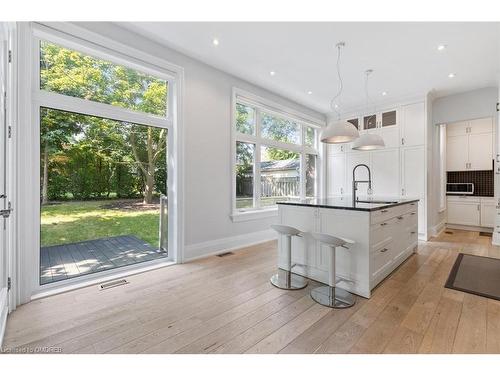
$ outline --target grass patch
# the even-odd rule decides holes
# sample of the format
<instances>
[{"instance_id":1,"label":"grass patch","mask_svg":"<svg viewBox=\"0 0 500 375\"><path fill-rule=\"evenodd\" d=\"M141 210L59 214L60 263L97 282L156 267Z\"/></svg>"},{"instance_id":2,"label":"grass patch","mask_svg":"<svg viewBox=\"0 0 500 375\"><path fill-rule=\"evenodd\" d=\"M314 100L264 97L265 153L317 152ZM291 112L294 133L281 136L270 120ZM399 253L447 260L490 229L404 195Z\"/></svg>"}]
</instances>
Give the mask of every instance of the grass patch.
<instances>
[{"instance_id":1,"label":"grass patch","mask_svg":"<svg viewBox=\"0 0 500 375\"><path fill-rule=\"evenodd\" d=\"M116 209L103 208L104 205L109 204L110 200L101 201L69 202L42 206L41 219L41 246L48 246L122 235L133 235L156 247L158 246L159 217L159 209L144 210Z\"/></svg>"}]
</instances>

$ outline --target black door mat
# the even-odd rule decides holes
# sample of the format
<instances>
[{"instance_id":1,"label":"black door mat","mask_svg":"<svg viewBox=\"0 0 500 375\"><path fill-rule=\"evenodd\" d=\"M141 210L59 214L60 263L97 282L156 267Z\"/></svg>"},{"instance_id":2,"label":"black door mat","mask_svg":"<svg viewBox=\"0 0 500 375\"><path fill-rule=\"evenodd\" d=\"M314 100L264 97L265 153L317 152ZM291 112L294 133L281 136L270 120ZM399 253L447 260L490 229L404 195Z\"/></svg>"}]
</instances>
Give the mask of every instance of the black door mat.
<instances>
[{"instance_id":1,"label":"black door mat","mask_svg":"<svg viewBox=\"0 0 500 375\"><path fill-rule=\"evenodd\" d=\"M446 288L453 289L468 293L473 294L492 299L500 300L500 259L494 258L471 255L460 253L457 258L451 270L445 285Z\"/></svg>"}]
</instances>

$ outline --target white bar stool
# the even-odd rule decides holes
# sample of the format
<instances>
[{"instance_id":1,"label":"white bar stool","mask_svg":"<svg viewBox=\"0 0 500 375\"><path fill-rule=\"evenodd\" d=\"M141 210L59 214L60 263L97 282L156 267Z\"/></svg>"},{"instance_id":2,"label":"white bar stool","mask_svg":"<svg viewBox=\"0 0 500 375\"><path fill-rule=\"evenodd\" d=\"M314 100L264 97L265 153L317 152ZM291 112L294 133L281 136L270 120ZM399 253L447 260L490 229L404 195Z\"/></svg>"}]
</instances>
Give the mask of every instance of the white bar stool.
<instances>
[{"instance_id":1,"label":"white bar stool","mask_svg":"<svg viewBox=\"0 0 500 375\"><path fill-rule=\"evenodd\" d=\"M273 229L281 235L284 241L284 247L286 250L285 269L279 268L277 273L271 277L270 282L277 288L289 290L296 290L305 288L308 283L307 279L299 275L292 274L291 269L292 269L291 258L291 244L293 236L302 236L302 232L294 227L283 225L271 225L272 230Z\"/></svg>"},{"instance_id":2,"label":"white bar stool","mask_svg":"<svg viewBox=\"0 0 500 375\"><path fill-rule=\"evenodd\" d=\"M326 234L318 233L311 233L312 237L318 241L330 247L330 269L328 286L323 286L313 289L310 294L313 300L322 305L334 308L345 308L352 307L355 303L355 296L351 293L343 289L336 287L337 280L336 273L336 247L343 247L347 249L346 244L353 244L354 241L347 239L341 238Z\"/></svg>"}]
</instances>

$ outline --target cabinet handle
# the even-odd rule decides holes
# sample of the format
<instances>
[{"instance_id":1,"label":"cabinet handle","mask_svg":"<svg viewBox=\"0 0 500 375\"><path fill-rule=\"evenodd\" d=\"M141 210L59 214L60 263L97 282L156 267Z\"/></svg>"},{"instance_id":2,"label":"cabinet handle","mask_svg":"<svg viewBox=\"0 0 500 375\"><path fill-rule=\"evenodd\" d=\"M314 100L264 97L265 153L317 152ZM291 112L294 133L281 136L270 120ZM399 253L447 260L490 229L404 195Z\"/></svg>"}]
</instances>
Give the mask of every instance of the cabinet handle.
<instances>
[{"instance_id":1,"label":"cabinet handle","mask_svg":"<svg viewBox=\"0 0 500 375\"><path fill-rule=\"evenodd\" d=\"M478 203L477 208L477 210L480 211L480 205Z\"/></svg>"},{"instance_id":2,"label":"cabinet handle","mask_svg":"<svg viewBox=\"0 0 500 375\"><path fill-rule=\"evenodd\" d=\"M398 220L402 220L404 218L402 216L398 216L397 218Z\"/></svg>"},{"instance_id":3,"label":"cabinet handle","mask_svg":"<svg viewBox=\"0 0 500 375\"><path fill-rule=\"evenodd\" d=\"M413 212L409 215L415 215L417 213Z\"/></svg>"},{"instance_id":4,"label":"cabinet handle","mask_svg":"<svg viewBox=\"0 0 500 375\"><path fill-rule=\"evenodd\" d=\"M343 194L343 188L340 188L340 193Z\"/></svg>"},{"instance_id":5,"label":"cabinet handle","mask_svg":"<svg viewBox=\"0 0 500 375\"><path fill-rule=\"evenodd\" d=\"M416 234L416 232L415 231L411 231L410 234Z\"/></svg>"},{"instance_id":6,"label":"cabinet handle","mask_svg":"<svg viewBox=\"0 0 500 375\"><path fill-rule=\"evenodd\" d=\"M381 210L381 213L386 213L389 211L387 210Z\"/></svg>"},{"instance_id":7,"label":"cabinet handle","mask_svg":"<svg viewBox=\"0 0 500 375\"><path fill-rule=\"evenodd\" d=\"M382 226L386 226L388 224L384 222L384 223L379 224Z\"/></svg>"},{"instance_id":8,"label":"cabinet handle","mask_svg":"<svg viewBox=\"0 0 500 375\"><path fill-rule=\"evenodd\" d=\"M415 206L415 203L412 203L409 205L414 206Z\"/></svg>"},{"instance_id":9,"label":"cabinet handle","mask_svg":"<svg viewBox=\"0 0 500 375\"><path fill-rule=\"evenodd\" d=\"M404 145L405 143L405 142L404 138L401 138L401 144Z\"/></svg>"},{"instance_id":10,"label":"cabinet handle","mask_svg":"<svg viewBox=\"0 0 500 375\"><path fill-rule=\"evenodd\" d=\"M403 197L405 194L405 190L406 189L402 188L402 193Z\"/></svg>"},{"instance_id":11,"label":"cabinet handle","mask_svg":"<svg viewBox=\"0 0 500 375\"><path fill-rule=\"evenodd\" d=\"M382 253L383 253L389 250L386 248L384 248L379 251Z\"/></svg>"}]
</instances>

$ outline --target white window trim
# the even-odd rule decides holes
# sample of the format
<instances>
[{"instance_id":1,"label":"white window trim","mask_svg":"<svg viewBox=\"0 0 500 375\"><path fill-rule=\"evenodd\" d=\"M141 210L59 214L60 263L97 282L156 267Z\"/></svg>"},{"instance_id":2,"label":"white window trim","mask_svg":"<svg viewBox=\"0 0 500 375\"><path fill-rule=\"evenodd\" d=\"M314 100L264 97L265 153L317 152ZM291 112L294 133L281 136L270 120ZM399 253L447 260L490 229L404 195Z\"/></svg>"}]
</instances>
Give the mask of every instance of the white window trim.
<instances>
[{"instance_id":1,"label":"white window trim","mask_svg":"<svg viewBox=\"0 0 500 375\"><path fill-rule=\"evenodd\" d=\"M168 167L169 211L169 242L172 252L163 264L166 265L183 261L183 218L182 191L184 178L183 167L183 130L181 125L183 117L183 94L184 72L183 68L72 24L66 23L41 24L29 23L20 23L18 40L19 48L19 82L18 143L23 152L19 152L18 157L17 169L22 171L22 180L18 179L17 195L24 198L18 202L18 214L23 217L23 227L17 232L18 245L18 267L20 271L17 282L18 287L16 304L28 302L34 294L56 290L62 286L70 288L80 287L78 278L57 282L43 286L39 285L39 228L40 223L39 210L39 118L39 107L44 106L110 118L125 120L167 128L170 146ZM38 49L37 41L41 38L79 51L168 80L169 90L167 116L162 117L96 102L92 102L55 93L39 90L39 65L36 58ZM95 274L96 283L113 275L126 273L129 267L124 267ZM137 268L131 267L130 272L137 272Z\"/></svg>"},{"instance_id":2,"label":"white window trim","mask_svg":"<svg viewBox=\"0 0 500 375\"><path fill-rule=\"evenodd\" d=\"M292 151L299 153L300 163L300 197L304 198L306 189L305 172L305 159L307 154L317 155L316 164L317 174L315 184L316 194L321 195L323 169L321 161L324 150L319 141L319 135L316 140L316 148L305 145L305 135L306 127L313 127L319 131L325 124L316 118L258 96L247 91L233 87L231 105L231 159L230 163L231 171L231 205L232 211L230 216L233 222L248 221L277 216L278 212L277 206L261 207L259 203L260 191L260 183L254 183L254 208L240 210L236 209L236 173L235 169L236 155L236 142L247 142L255 145L254 154L254 181L260 181L260 168L256 167L260 165L260 154L261 146L275 147ZM301 127L301 141L299 145L265 139L260 136L260 116L262 111L283 118L299 123ZM255 135L243 134L236 131L236 103L248 105L256 109L255 118Z\"/></svg>"}]
</instances>

